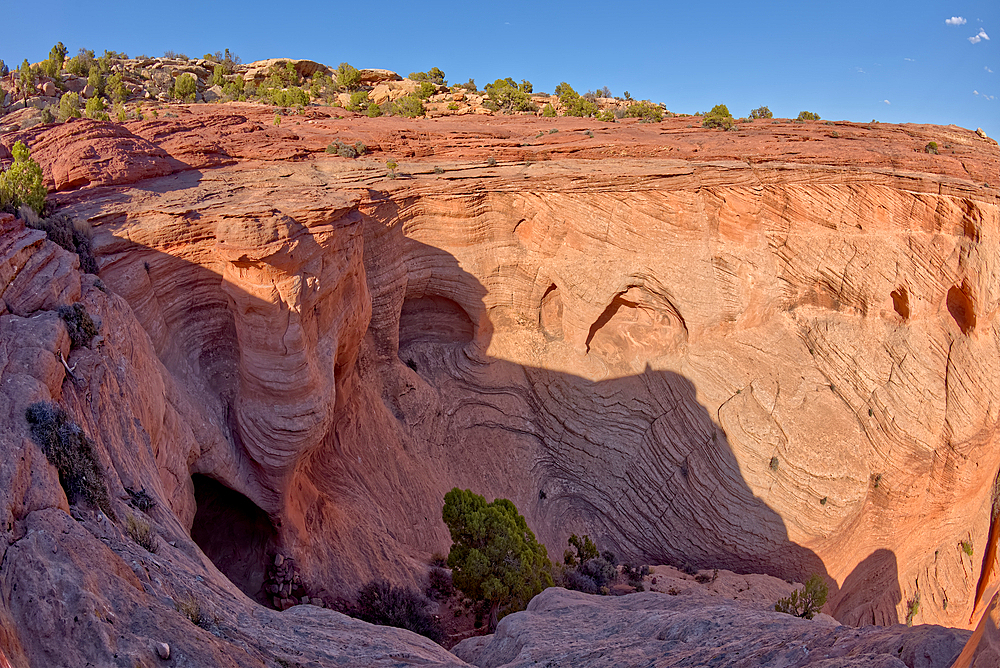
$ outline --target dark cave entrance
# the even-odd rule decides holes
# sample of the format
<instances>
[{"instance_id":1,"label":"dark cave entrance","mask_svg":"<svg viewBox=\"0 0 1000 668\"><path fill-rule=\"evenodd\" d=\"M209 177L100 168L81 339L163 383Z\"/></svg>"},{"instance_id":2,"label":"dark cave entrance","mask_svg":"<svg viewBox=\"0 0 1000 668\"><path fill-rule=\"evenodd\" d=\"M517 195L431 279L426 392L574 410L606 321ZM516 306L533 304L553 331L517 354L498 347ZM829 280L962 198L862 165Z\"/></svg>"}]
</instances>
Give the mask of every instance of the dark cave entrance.
<instances>
[{"instance_id":1,"label":"dark cave entrance","mask_svg":"<svg viewBox=\"0 0 1000 668\"><path fill-rule=\"evenodd\" d=\"M206 476L196 474L192 476L197 508L190 536L221 572L244 593L260 603L266 603L268 599L263 589L268 565L277 545L277 531L266 513L245 496Z\"/></svg>"}]
</instances>

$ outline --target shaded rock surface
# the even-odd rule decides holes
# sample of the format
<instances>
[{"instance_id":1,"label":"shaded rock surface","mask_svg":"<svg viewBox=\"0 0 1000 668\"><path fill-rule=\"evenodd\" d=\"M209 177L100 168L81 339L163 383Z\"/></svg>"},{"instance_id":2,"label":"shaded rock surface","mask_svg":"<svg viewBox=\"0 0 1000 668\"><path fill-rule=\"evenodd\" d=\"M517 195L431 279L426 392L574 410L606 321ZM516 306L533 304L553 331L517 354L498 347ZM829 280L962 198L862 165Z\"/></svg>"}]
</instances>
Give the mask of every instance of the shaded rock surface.
<instances>
[{"instance_id":1,"label":"shaded rock surface","mask_svg":"<svg viewBox=\"0 0 1000 668\"><path fill-rule=\"evenodd\" d=\"M559 666L660 666L807 667L948 668L961 649L970 632L931 626L910 629L904 626L851 628L823 621L811 621L731 602L698 597L645 593L607 598L552 588L535 597L526 610L503 618L494 635L469 639L452 648L455 655L480 668L510 668L540 665Z\"/></svg>"}]
</instances>

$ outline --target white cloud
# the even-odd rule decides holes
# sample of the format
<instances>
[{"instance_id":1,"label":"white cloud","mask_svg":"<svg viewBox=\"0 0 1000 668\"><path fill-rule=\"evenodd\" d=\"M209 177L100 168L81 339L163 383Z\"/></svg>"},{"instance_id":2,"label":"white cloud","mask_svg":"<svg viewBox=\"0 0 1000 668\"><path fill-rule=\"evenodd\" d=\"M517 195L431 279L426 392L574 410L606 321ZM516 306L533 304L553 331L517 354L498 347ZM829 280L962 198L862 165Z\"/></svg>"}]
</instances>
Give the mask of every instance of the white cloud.
<instances>
[{"instance_id":1,"label":"white cloud","mask_svg":"<svg viewBox=\"0 0 1000 668\"><path fill-rule=\"evenodd\" d=\"M990 40L988 35L984 29L980 29L979 33L977 35L967 38L970 43L975 44L979 42L984 39L988 41Z\"/></svg>"},{"instance_id":2,"label":"white cloud","mask_svg":"<svg viewBox=\"0 0 1000 668\"><path fill-rule=\"evenodd\" d=\"M883 100L884 103L888 105L891 105L891 103L890 101L886 99L887 100Z\"/></svg>"},{"instance_id":3,"label":"white cloud","mask_svg":"<svg viewBox=\"0 0 1000 668\"><path fill-rule=\"evenodd\" d=\"M904 58L905 61L912 62L917 62L914 59L910 58Z\"/></svg>"},{"instance_id":4,"label":"white cloud","mask_svg":"<svg viewBox=\"0 0 1000 668\"><path fill-rule=\"evenodd\" d=\"M984 68L986 72L990 73L994 73L992 72L994 71L987 66L984 67Z\"/></svg>"},{"instance_id":5,"label":"white cloud","mask_svg":"<svg viewBox=\"0 0 1000 668\"><path fill-rule=\"evenodd\" d=\"M966 19L962 17L955 16L950 18L945 21L946 24L954 26L958 26L963 25L967 23Z\"/></svg>"},{"instance_id":6,"label":"white cloud","mask_svg":"<svg viewBox=\"0 0 1000 668\"><path fill-rule=\"evenodd\" d=\"M978 90L974 90L973 93L973 94L978 96L979 94Z\"/></svg>"}]
</instances>

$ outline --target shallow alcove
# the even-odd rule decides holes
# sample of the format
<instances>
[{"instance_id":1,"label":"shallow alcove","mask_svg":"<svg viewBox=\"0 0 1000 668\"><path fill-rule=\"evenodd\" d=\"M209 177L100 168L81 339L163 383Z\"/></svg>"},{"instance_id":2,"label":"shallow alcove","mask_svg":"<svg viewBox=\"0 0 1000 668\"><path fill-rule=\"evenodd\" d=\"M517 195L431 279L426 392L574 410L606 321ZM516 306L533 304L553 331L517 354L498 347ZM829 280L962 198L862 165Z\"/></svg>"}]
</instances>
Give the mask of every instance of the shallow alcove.
<instances>
[{"instance_id":1,"label":"shallow alcove","mask_svg":"<svg viewBox=\"0 0 1000 668\"><path fill-rule=\"evenodd\" d=\"M475 330L473 322L462 306L450 299L438 296L426 296L422 297L406 299L402 306L399 323L399 347L418 341L451 344L465 344L473 341Z\"/></svg>"},{"instance_id":2,"label":"shallow alcove","mask_svg":"<svg viewBox=\"0 0 1000 668\"><path fill-rule=\"evenodd\" d=\"M562 323L563 313L563 304L561 294L557 286L553 283L546 290L541 300L539 310L539 324L546 336L551 339L561 339L563 335Z\"/></svg>"},{"instance_id":3,"label":"shallow alcove","mask_svg":"<svg viewBox=\"0 0 1000 668\"><path fill-rule=\"evenodd\" d=\"M968 334L976 325L976 315L973 302L967 284L963 282L962 286L954 286L948 291L946 302L948 310L963 334Z\"/></svg>"},{"instance_id":4,"label":"shallow alcove","mask_svg":"<svg viewBox=\"0 0 1000 668\"><path fill-rule=\"evenodd\" d=\"M900 287L890 293L894 309L904 320L908 320L910 316L910 311L908 295L906 288Z\"/></svg>"},{"instance_id":5,"label":"shallow alcove","mask_svg":"<svg viewBox=\"0 0 1000 668\"><path fill-rule=\"evenodd\" d=\"M276 549L277 533L268 515L247 497L206 476L196 474L192 476L197 508L190 536L221 572L248 596L260 602L266 601L263 589L269 559Z\"/></svg>"}]
</instances>

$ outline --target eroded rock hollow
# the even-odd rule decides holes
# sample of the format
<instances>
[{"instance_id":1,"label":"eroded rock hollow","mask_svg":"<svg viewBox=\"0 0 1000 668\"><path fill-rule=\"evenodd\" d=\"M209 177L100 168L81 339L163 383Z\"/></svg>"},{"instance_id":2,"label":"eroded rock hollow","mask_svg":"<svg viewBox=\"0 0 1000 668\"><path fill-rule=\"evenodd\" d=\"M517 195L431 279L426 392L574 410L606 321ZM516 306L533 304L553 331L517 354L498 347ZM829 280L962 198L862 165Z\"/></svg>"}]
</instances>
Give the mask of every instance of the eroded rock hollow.
<instances>
[{"instance_id":1,"label":"eroded rock hollow","mask_svg":"<svg viewBox=\"0 0 1000 668\"><path fill-rule=\"evenodd\" d=\"M375 576L420 584L428 555L451 544L440 515L444 492L456 486L513 500L552 555L560 555L570 533L586 534L627 560L769 574L798 582L818 572L832 583L828 612L846 625L898 623L919 591L919 622L968 628L992 573L987 550L1000 452L996 447L1000 230L996 145L969 132L943 128L842 126L835 140L821 126L766 128L736 134L631 125L606 132L600 153L568 118L559 137L535 138L536 121L511 119L463 144L470 121L337 120L318 115L286 129L208 110L170 121L147 121L89 140L99 122L30 131L62 212L90 224L100 281L79 271L77 258L11 218L4 218L1 278L4 480L6 617L43 639L61 631L61 615L44 616L12 588L23 567L64 555L48 544L105 532L111 544L86 543L143 596L161 601L208 578L217 601L241 593L267 604L266 583L275 553L292 555L307 596L333 600ZM122 488L146 489L159 503L152 515L164 543L161 577L129 560L110 526L48 538L67 503L24 423L25 406L39 400L59 400L97 443L118 512L127 513ZM94 141L98 162L135 144L149 145L142 170L62 180L58 156L80 141ZM80 300L100 321L100 345L72 350L54 308ZM348 135L401 162L402 178L388 179L380 161L323 155L327 142ZM37 656L45 642L16 633L7 640L8 656ZM929 156L914 149L947 132L953 155ZM139 614L108 593L117 616ZM78 380L67 377L55 353L64 353ZM245 604L214 603L221 618ZM207 645L220 656L234 656L231 644ZM312 623L334 625L316 607Z\"/></svg>"}]
</instances>

